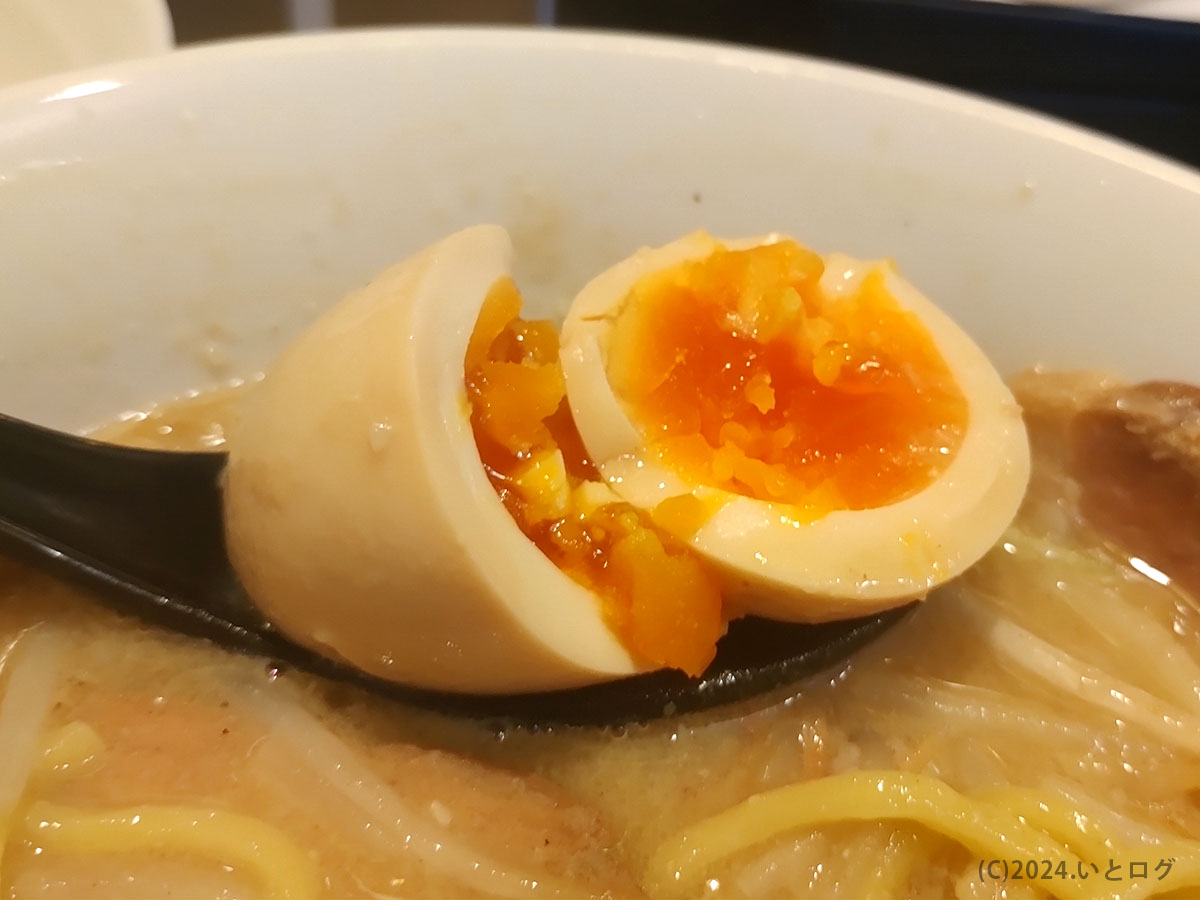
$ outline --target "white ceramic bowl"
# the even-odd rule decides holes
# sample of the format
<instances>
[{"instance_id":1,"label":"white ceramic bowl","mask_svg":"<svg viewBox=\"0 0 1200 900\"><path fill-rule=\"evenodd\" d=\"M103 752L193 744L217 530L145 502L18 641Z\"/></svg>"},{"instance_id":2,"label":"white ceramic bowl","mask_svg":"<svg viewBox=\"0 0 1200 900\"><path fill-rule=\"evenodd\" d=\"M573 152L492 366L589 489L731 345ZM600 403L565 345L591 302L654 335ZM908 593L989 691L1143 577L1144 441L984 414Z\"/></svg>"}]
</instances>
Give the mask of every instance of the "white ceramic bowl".
<instances>
[{"instance_id":1,"label":"white ceramic bowl","mask_svg":"<svg viewBox=\"0 0 1200 900\"><path fill-rule=\"evenodd\" d=\"M1200 378L1200 175L1129 147L1024 113L947 91L823 62L729 47L615 35L503 30L415 30L330 34L209 46L0 91L0 410L61 427L81 427L168 395L256 370L320 309L391 261L460 226L493 220L512 228L520 257L518 278L540 311L559 312L587 277L641 244L663 242L698 226L730 236L786 229L823 251L893 256L918 285L962 322L1006 371L1030 364L1107 366L1131 374Z\"/></svg>"}]
</instances>

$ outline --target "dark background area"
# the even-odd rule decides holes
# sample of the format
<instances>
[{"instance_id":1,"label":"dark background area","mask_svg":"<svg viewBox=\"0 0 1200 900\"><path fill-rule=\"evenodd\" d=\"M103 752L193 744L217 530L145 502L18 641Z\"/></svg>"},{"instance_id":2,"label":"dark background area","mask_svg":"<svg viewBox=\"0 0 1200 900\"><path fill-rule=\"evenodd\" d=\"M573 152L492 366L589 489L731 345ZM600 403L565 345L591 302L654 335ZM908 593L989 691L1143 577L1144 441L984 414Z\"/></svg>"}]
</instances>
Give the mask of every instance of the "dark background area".
<instances>
[{"instance_id":1,"label":"dark background area","mask_svg":"<svg viewBox=\"0 0 1200 900\"><path fill-rule=\"evenodd\" d=\"M622 29L685 35L784 49L896 72L998 98L1104 131L1200 167L1200 24L1110 15L1076 9L957 0L658 0L428 0L339 0L332 4L333 26L352 27L442 22L535 23ZM285 30L292 26L287 0L169 0L179 43Z\"/></svg>"},{"instance_id":2,"label":"dark background area","mask_svg":"<svg viewBox=\"0 0 1200 900\"><path fill-rule=\"evenodd\" d=\"M437 22L527 24L535 23L539 7L536 0L336 0L332 4L334 25L341 27L359 27L380 25L427 24ZM288 0L167 0L175 25L177 43L181 44L199 41L288 30L291 26Z\"/></svg>"}]
</instances>

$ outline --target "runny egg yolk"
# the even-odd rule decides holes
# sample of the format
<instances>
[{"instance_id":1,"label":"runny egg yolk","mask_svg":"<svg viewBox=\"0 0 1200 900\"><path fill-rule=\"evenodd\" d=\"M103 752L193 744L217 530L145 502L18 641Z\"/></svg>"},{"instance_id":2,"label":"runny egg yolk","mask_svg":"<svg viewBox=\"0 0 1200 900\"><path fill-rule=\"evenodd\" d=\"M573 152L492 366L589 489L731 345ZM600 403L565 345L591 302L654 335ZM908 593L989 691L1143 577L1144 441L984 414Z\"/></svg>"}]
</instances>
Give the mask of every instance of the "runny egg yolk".
<instances>
[{"instance_id":1,"label":"runny egg yolk","mask_svg":"<svg viewBox=\"0 0 1200 900\"><path fill-rule=\"evenodd\" d=\"M792 504L800 516L816 519L833 510L877 508L906 498L931 484L951 462L967 430L968 404L932 338L916 315L898 306L878 268L863 278L855 291L827 292L820 285L824 266L819 256L789 240L742 250L719 249L706 257L642 277L617 312L608 349L607 378L647 443L649 452L689 480L754 498Z\"/></svg>"},{"instance_id":2,"label":"runny egg yolk","mask_svg":"<svg viewBox=\"0 0 1200 900\"><path fill-rule=\"evenodd\" d=\"M657 529L647 515L626 503L613 501L584 448L565 398L565 383L558 356L558 335L551 322L520 319L521 297L510 279L501 279L488 293L470 338L464 362L465 380L475 441L488 478L517 525L562 572L597 593L609 626L634 656L656 666L675 667L695 676L703 671L715 653L715 644L725 628L719 583L700 560L671 537Z\"/></svg>"}]
</instances>

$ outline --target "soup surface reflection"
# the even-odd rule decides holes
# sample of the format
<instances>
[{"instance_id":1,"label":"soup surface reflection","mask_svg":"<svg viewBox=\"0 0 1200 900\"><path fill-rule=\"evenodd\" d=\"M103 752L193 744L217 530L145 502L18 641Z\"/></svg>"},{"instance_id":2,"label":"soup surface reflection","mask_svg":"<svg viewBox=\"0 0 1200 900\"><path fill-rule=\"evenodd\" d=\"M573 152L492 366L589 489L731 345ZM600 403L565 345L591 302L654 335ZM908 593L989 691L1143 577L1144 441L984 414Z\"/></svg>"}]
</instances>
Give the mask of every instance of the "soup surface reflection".
<instances>
[{"instance_id":1,"label":"soup surface reflection","mask_svg":"<svg viewBox=\"0 0 1200 900\"><path fill-rule=\"evenodd\" d=\"M1026 375L1015 383L1034 438L1035 475L1021 516L987 557L963 578L932 595L910 619L837 671L748 705L615 731L493 729L412 709L144 627L15 562L0 562L0 895L20 897L200 897L691 896L913 898L1195 896L1200 890L1200 675L1195 571L1197 446L1182 438L1199 420L1187 389L1162 385L1128 389L1097 376ZM227 392L173 404L107 431L110 439L155 447L219 447L237 395Z\"/></svg>"}]
</instances>

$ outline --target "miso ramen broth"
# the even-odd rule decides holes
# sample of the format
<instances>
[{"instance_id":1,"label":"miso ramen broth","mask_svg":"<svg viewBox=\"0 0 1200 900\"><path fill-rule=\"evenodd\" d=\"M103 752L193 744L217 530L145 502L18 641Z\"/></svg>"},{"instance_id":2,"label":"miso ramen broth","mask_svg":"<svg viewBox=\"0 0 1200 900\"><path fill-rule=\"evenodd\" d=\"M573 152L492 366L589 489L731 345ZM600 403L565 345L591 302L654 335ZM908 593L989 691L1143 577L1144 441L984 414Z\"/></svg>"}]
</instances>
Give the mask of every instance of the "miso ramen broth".
<instances>
[{"instance_id":1,"label":"miso ramen broth","mask_svg":"<svg viewBox=\"0 0 1200 900\"><path fill-rule=\"evenodd\" d=\"M1186 572L1171 578L1197 534L1194 480L1168 525L1146 516L1137 532L1112 533L1107 519L1130 520L1115 504L1151 502L1135 490L1148 476L1131 458L1106 469L1080 449L1077 409L1110 396L1112 386L1098 376L1025 375L1017 382L1035 446L1034 478L1022 512L999 544L962 579L934 593L901 625L838 669L751 704L610 731L502 729L448 719L144 627L15 562L0 563L0 800L0 894L15 897L217 897L671 896L911 898L1200 896L1200 672L1196 635L1200 621ZM219 447L237 392L171 404L107 432L110 438L148 447ZM1125 478L1129 491L1097 495L1097 485ZM1164 453L1147 451L1146 467L1162 464ZM1116 435L1139 431L1117 420Z\"/></svg>"}]
</instances>

